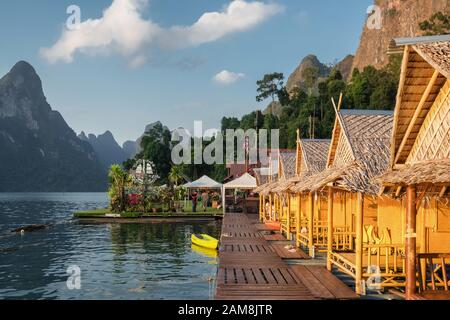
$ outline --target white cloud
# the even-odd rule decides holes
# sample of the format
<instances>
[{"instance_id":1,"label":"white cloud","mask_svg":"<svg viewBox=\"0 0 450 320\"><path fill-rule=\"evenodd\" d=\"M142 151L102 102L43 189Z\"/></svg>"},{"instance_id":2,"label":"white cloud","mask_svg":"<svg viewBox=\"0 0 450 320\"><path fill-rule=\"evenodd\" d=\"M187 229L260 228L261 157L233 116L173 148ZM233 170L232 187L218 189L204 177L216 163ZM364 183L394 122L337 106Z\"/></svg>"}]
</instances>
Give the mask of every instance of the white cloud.
<instances>
[{"instance_id":1,"label":"white cloud","mask_svg":"<svg viewBox=\"0 0 450 320\"><path fill-rule=\"evenodd\" d=\"M215 82L224 85L228 85L232 84L245 77L245 74L232 72L225 70L223 70L214 76L213 79Z\"/></svg>"},{"instance_id":2,"label":"white cloud","mask_svg":"<svg viewBox=\"0 0 450 320\"><path fill-rule=\"evenodd\" d=\"M268 4L259 1L249 2L241 0L234 0L221 12L211 12L205 13L199 18L197 22L190 26L175 26L167 30L167 36L163 40L163 44L170 46L180 47L187 46L195 46L214 41L233 33L246 31L260 24L274 15L280 13L284 8L280 5L274 3Z\"/></svg>"},{"instance_id":3,"label":"white cloud","mask_svg":"<svg viewBox=\"0 0 450 320\"><path fill-rule=\"evenodd\" d=\"M205 12L192 26L174 26L166 29L142 17L142 13L150 0L113 0L112 4L103 12L103 16L98 19L90 19L83 22L77 30L70 30L64 29L60 37L51 48L42 48L40 53L49 63L63 62L72 63L77 52L90 55L116 53L128 58L132 67L137 67L145 63L152 48L177 49L196 46L207 43L216 41L228 35L249 30L262 23L284 9L281 5L256 1L250 2L242 0L235 0L230 3L220 12Z\"/></svg>"}]
</instances>

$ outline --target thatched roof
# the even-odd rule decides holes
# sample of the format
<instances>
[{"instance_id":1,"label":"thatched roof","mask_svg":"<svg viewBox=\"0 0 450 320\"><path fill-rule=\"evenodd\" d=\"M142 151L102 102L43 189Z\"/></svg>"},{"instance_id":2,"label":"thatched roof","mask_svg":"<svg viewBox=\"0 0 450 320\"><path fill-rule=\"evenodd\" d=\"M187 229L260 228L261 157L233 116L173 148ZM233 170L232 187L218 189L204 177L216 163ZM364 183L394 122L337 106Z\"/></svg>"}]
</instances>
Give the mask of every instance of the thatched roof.
<instances>
[{"instance_id":1,"label":"thatched roof","mask_svg":"<svg viewBox=\"0 0 450 320\"><path fill-rule=\"evenodd\" d=\"M255 177L257 181L257 185L260 186L268 182L269 182L270 175L269 177L270 169L271 168L254 168L253 171L255 175Z\"/></svg>"},{"instance_id":2,"label":"thatched roof","mask_svg":"<svg viewBox=\"0 0 450 320\"><path fill-rule=\"evenodd\" d=\"M366 161L367 157L379 156L383 157L387 155L384 151L389 152L389 148L392 131L393 111L377 110L340 110L339 113L342 120L342 124L348 138L355 157L355 161ZM368 149L368 144L373 144L377 149L377 154ZM379 148L382 154L378 154Z\"/></svg>"},{"instance_id":3,"label":"thatched roof","mask_svg":"<svg viewBox=\"0 0 450 320\"><path fill-rule=\"evenodd\" d=\"M317 174L313 175L289 189L294 192L303 192L316 191L322 189L330 183L334 183L335 187L354 192L363 192L371 194L376 194L379 190L380 186L372 181L374 177L378 176L388 170L390 140L392 129L392 112L388 111L372 110L339 110L337 113L338 121L336 121L332 144L335 150L330 151L328 169ZM348 152L343 152L343 150L350 150L350 157ZM336 126L341 127L336 131ZM345 157L345 159L340 159L340 157Z\"/></svg>"},{"instance_id":4,"label":"thatched roof","mask_svg":"<svg viewBox=\"0 0 450 320\"><path fill-rule=\"evenodd\" d=\"M269 182L267 182L265 183L260 185L256 188L251 191L254 193L259 193L267 186Z\"/></svg>"},{"instance_id":5,"label":"thatched roof","mask_svg":"<svg viewBox=\"0 0 450 320\"><path fill-rule=\"evenodd\" d=\"M280 177L287 180L295 176L296 164L296 153L294 152L280 152L279 157L279 163L281 171L282 176Z\"/></svg>"},{"instance_id":6,"label":"thatched roof","mask_svg":"<svg viewBox=\"0 0 450 320\"><path fill-rule=\"evenodd\" d=\"M404 164L406 163L420 132L421 128L424 124L430 111L446 83L448 84L450 77L450 41L444 41L424 42L419 38L414 38L412 41L408 42L404 49L404 54L402 66L401 76L394 119L394 129L390 163L392 167L398 164ZM434 151L428 155L425 153L419 161L436 159ZM433 140L436 148L440 148L440 142L433 139L428 140L429 145L433 144Z\"/></svg>"},{"instance_id":7,"label":"thatched roof","mask_svg":"<svg viewBox=\"0 0 450 320\"><path fill-rule=\"evenodd\" d=\"M297 176L285 181L280 181L277 185L272 188L271 192L276 193L280 193L291 192L291 188L292 188L303 181L304 181L310 176L314 173L310 172L303 172L301 175Z\"/></svg>"},{"instance_id":8,"label":"thatched roof","mask_svg":"<svg viewBox=\"0 0 450 320\"><path fill-rule=\"evenodd\" d=\"M265 184L259 191L259 192L254 191L255 193L259 193L263 195L267 195L271 193L273 193L273 189L277 187L280 183L279 181L275 181ZM258 187L257 189L259 189Z\"/></svg>"},{"instance_id":9,"label":"thatched roof","mask_svg":"<svg viewBox=\"0 0 450 320\"><path fill-rule=\"evenodd\" d=\"M413 46L414 48L422 57L426 61L443 75L447 78L450 78L450 41L446 41L444 42L437 42L418 44Z\"/></svg>"},{"instance_id":10,"label":"thatched roof","mask_svg":"<svg viewBox=\"0 0 450 320\"><path fill-rule=\"evenodd\" d=\"M342 177L352 165L348 165L340 168L330 168L323 171L319 173L312 175L308 177L303 181L290 188L290 191L300 193L314 191L319 191L324 188L328 184L334 182L338 179Z\"/></svg>"},{"instance_id":11,"label":"thatched roof","mask_svg":"<svg viewBox=\"0 0 450 320\"><path fill-rule=\"evenodd\" d=\"M299 145L300 153L297 157L301 157L301 162L299 158L298 160L306 167L301 166L300 172L312 172L317 173L325 170L327 163L327 158L328 152L330 145L331 140L319 139L301 139L298 141Z\"/></svg>"},{"instance_id":12,"label":"thatched roof","mask_svg":"<svg viewBox=\"0 0 450 320\"><path fill-rule=\"evenodd\" d=\"M450 185L450 159L443 159L441 160L437 160L427 161L410 165L405 165L405 167L401 169L391 171L379 177L375 178L375 181L380 183L384 186L405 186L415 184Z\"/></svg>"}]
</instances>

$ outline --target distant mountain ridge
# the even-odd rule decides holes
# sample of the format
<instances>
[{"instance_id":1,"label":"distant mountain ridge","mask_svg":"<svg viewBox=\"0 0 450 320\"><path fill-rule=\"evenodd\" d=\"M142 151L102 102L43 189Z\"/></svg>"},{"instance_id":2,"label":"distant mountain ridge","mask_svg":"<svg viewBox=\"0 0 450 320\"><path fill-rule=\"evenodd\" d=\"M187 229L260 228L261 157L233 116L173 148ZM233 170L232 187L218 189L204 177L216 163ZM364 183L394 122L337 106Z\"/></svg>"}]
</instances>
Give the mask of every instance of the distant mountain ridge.
<instances>
[{"instance_id":1,"label":"distant mountain ridge","mask_svg":"<svg viewBox=\"0 0 450 320\"><path fill-rule=\"evenodd\" d=\"M19 61L0 81L0 192L46 192L105 191L107 186L107 180L98 158L90 144L79 139L74 132L67 124L59 112L52 110L44 94L41 80L32 66L24 61Z\"/></svg>"},{"instance_id":2,"label":"distant mountain ridge","mask_svg":"<svg viewBox=\"0 0 450 320\"><path fill-rule=\"evenodd\" d=\"M106 131L105 133L97 136L93 134L86 135L83 131L77 136L80 140L88 142L94 150L99 160L105 171L107 171L112 164L121 164L130 157L125 150L118 144L113 135L110 131Z\"/></svg>"},{"instance_id":3,"label":"distant mountain ridge","mask_svg":"<svg viewBox=\"0 0 450 320\"><path fill-rule=\"evenodd\" d=\"M162 125L165 129L169 130L165 125L164 127L160 121L156 121L156 122L146 125L143 134L135 140L129 140L124 142L122 146L118 144L113 135L109 130L102 134L97 136L94 134L87 134L83 131L77 136L80 140L88 142L93 148L103 167L107 169L113 164L121 164L128 159L136 156L141 150L141 140L145 133L149 131L157 125Z\"/></svg>"}]
</instances>

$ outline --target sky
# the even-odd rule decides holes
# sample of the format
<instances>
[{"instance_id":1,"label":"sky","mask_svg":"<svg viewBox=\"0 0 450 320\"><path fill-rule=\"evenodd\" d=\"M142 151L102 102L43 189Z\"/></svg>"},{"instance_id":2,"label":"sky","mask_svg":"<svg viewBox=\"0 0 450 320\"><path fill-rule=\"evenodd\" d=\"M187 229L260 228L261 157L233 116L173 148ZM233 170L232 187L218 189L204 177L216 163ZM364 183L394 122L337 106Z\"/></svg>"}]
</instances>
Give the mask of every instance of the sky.
<instances>
[{"instance_id":1,"label":"sky","mask_svg":"<svg viewBox=\"0 0 450 320\"><path fill-rule=\"evenodd\" d=\"M59 111L74 131L98 134L110 130L120 144L127 140L134 140L142 134L146 125L159 120L172 129L179 127L192 128L195 120L202 120L204 129L219 128L222 116L239 117L257 109L264 109L268 102L256 103L256 83L265 73L282 72L287 77L307 54L315 54L324 63L332 63L356 52L368 7L372 4L372 0L182 0L58 0L16 0L0 2L0 76L6 74L17 61L24 60L32 64L42 79L45 95L53 109ZM80 25L74 24L73 11L66 13L70 5L79 6L81 15Z\"/></svg>"}]
</instances>

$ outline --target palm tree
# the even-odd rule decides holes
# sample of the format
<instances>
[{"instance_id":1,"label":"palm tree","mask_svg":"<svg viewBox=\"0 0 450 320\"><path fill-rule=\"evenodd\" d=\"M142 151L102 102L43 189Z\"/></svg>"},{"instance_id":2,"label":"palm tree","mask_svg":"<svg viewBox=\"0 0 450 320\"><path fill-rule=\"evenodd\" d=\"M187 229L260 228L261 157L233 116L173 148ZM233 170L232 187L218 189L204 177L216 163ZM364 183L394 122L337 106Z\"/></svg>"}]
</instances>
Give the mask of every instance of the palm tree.
<instances>
[{"instance_id":1,"label":"palm tree","mask_svg":"<svg viewBox=\"0 0 450 320\"><path fill-rule=\"evenodd\" d=\"M112 211L117 212L121 212L125 211L126 207L126 189L127 185L132 181L128 173L122 169L120 165L115 164L111 166L109 172L110 187L108 192L111 200L111 207Z\"/></svg>"},{"instance_id":2,"label":"palm tree","mask_svg":"<svg viewBox=\"0 0 450 320\"><path fill-rule=\"evenodd\" d=\"M180 166L173 166L170 171L168 176L170 181L176 186L178 186L178 184L183 178L183 168Z\"/></svg>"}]
</instances>

